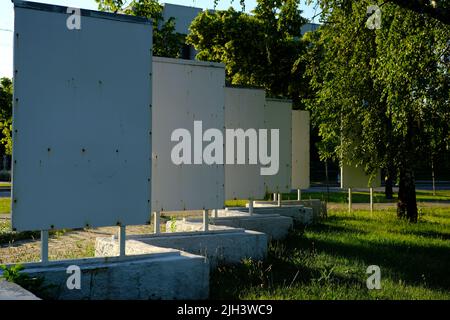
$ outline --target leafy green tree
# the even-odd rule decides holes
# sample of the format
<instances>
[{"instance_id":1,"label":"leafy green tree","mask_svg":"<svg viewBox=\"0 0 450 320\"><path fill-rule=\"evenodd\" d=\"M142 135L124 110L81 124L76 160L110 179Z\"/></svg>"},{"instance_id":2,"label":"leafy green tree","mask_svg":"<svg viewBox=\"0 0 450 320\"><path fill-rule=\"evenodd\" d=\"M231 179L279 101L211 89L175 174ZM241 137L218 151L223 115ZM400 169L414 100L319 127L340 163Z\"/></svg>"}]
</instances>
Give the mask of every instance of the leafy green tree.
<instances>
[{"instance_id":1,"label":"leafy green tree","mask_svg":"<svg viewBox=\"0 0 450 320\"><path fill-rule=\"evenodd\" d=\"M304 69L302 65L296 64L298 58L305 50L305 46L301 39L301 27L306 21L301 15L298 0L258 0L257 5L251 14L236 11L232 8L224 11L205 11L198 15L190 27L190 33L187 37L187 43L192 44L198 52L196 59L226 63L226 70L227 82L233 85L247 85L264 87L271 96L289 97L294 100L294 104L298 106L300 95L305 86L302 75Z\"/></svg>"},{"instance_id":2,"label":"leafy green tree","mask_svg":"<svg viewBox=\"0 0 450 320\"><path fill-rule=\"evenodd\" d=\"M309 64L308 74L315 96L307 102L313 113L313 119L322 138L321 153L324 158L334 157L349 164L363 166L368 173L373 175L380 166L399 178L398 216L407 218L412 222L417 221L417 207L415 193L415 170L420 160L430 159L430 155L448 147L449 139L448 121L450 117L449 102L449 26L429 16L405 9L389 2L382 5L382 24L379 30L366 29L367 9L373 1L360 1L356 2L325 0L320 2L324 24L312 42L306 58Z\"/></svg>"},{"instance_id":3,"label":"leafy green tree","mask_svg":"<svg viewBox=\"0 0 450 320\"><path fill-rule=\"evenodd\" d=\"M126 1L122 0L96 0L99 10L104 11L144 17L152 19L153 25L153 55L167 57L179 57L182 48L184 44L184 40L185 36L175 32L175 20L171 18L165 21L162 14L163 7L159 3L157 0L133 0L130 4L126 6Z\"/></svg>"},{"instance_id":4,"label":"leafy green tree","mask_svg":"<svg viewBox=\"0 0 450 320\"><path fill-rule=\"evenodd\" d=\"M0 141L3 145L5 149L5 154L12 155L12 138L11 134L12 130L12 109L13 91L13 87L12 80L8 78L4 77L0 79L0 126L1 136Z\"/></svg>"}]
</instances>

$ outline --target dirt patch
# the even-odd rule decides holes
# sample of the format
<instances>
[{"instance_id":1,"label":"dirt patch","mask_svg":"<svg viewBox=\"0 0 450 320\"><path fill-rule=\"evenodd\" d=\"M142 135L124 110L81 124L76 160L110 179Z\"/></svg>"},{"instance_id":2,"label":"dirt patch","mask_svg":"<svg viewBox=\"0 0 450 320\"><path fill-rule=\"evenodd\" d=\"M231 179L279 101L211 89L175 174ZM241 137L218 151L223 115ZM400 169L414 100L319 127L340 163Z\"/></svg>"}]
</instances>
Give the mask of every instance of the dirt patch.
<instances>
[{"instance_id":1,"label":"dirt patch","mask_svg":"<svg viewBox=\"0 0 450 320\"><path fill-rule=\"evenodd\" d=\"M102 228L77 230L70 231L60 235L54 235L49 238L49 260L73 259L78 258L93 257L95 252L95 239L98 237L104 237L117 235L118 227L106 227ZM31 239L29 240L23 240L6 244L0 245L0 264L11 263L15 263L36 262L40 260L40 239ZM127 235L138 234L153 233L153 225L146 225L142 226L127 226Z\"/></svg>"}]
</instances>

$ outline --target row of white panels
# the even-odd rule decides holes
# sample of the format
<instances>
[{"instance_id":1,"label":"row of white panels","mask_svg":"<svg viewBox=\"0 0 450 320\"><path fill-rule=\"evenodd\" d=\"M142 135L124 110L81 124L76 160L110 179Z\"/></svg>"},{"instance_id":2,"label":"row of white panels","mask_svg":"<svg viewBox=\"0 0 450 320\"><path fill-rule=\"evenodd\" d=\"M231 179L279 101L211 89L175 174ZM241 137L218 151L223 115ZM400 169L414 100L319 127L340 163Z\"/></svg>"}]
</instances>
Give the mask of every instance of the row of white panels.
<instances>
[{"instance_id":1,"label":"row of white panels","mask_svg":"<svg viewBox=\"0 0 450 320\"><path fill-rule=\"evenodd\" d=\"M263 89L224 87L225 73L223 65L214 63L162 58L153 58L153 123L152 210L157 211L197 210L204 208L222 208L225 199L262 199L267 192L288 192L292 189L309 188L309 113L305 111L293 111L291 103L286 100L267 99ZM194 165L196 145L200 145L203 151L209 142L202 138L205 132L212 128L218 129L224 138L223 142L221 164L208 164L200 159ZM171 141L172 132L181 128L195 134L194 122L202 122L202 131L199 135L192 134L190 143L191 165L174 163L171 157L175 142ZM236 138L233 148L228 147L232 139L226 139L227 131L240 129L248 134L246 140L244 161L238 162L239 152ZM278 130L278 149L271 137L271 129ZM273 168L272 172L263 173L263 168ZM264 155L271 156L270 162L264 161ZM226 160L229 158L235 160L233 164Z\"/></svg>"},{"instance_id":2,"label":"row of white panels","mask_svg":"<svg viewBox=\"0 0 450 320\"><path fill-rule=\"evenodd\" d=\"M225 88L225 72L223 64L152 57L151 23L144 21L125 21L123 16L83 13L81 30L71 30L66 27L67 14L64 7L15 2L14 63L13 158L12 223L16 230L41 230L90 226L129 225L147 223L151 211L169 211L223 208L225 199L262 198L266 192L285 192L293 188L307 188L309 184L309 113L293 110L289 101L266 99L263 89ZM240 154L237 146L233 156L226 150L228 129L254 129L257 135L257 162L252 165L252 153ZM179 132L190 135L189 146L176 155L190 163L175 164L174 149L183 140L175 141ZM217 151L222 153L222 162L209 164L207 148L218 136L222 135L222 146L209 154L210 158L220 158ZM273 150L272 128L278 130L278 153ZM261 170L276 167L276 174L263 175ZM237 160L235 164L228 164L227 157ZM245 164L237 164L242 156Z\"/></svg>"}]
</instances>

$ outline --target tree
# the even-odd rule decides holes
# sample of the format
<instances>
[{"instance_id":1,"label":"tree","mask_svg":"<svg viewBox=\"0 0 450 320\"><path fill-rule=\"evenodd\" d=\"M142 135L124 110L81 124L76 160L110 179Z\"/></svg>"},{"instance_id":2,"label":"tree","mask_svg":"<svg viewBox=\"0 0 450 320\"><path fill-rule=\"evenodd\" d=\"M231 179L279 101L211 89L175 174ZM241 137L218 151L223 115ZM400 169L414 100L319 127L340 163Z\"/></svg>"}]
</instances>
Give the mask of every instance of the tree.
<instances>
[{"instance_id":1,"label":"tree","mask_svg":"<svg viewBox=\"0 0 450 320\"><path fill-rule=\"evenodd\" d=\"M152 20L153 24L153 56L173 57L175 58L180 56L181 49L184 44L184 40L185 36L175 32L175 21L172 17L165 22L162 13L163 8L157 0L133 0L127 7L124 0L96 0L99 10L136 16L145 17Z\"/></svg>"},{"instance_id":2,"label":"tree","mask_svg":"<svg viewBox=\"0 0 450 320\"><path fill-rule=\"evenodd\" d=\"M401 7L408 9L420 14L424 14L436 19L446 24L450 24L450 1L446 0L426 0L428 1L420 0L390 0L390 2L394 3Z\"/></svg>"},{"instance_id":3,"label":"tree","mask_svg":"<svg viewBox=\"0 0 450 320\"><path fill-rule=\"evenodd\" d=\"M413 222L417 221L414 171L418 162L429 157L433 153L448 147L449 139L448 121L450 117L449 102L449 75L448 70L449 40L448 35L450 31L448 26L426 15L422 15L386 2L382 7L382 27L378 30L371 30L365 27L367 8L372 1L347 2L329 0L321 2L324 25L311 43L307 58L309 62L308 73L315 96L307 102L312 111L314 123L318 126L322 138L321 153L324 158L333 157L350 164L363 166L368 173L373 175L378 168L385 168L399 178L398 216Z\"/></svg>"},{"instance_id":4,"label":"tree","mask_svg":"<svg viewBox=\"0 0 450 320\"><path fill-rule=\"evenodd\" d=\"M198 52L196 59L225 63L227 82L234 85L242 85L259 86L265 88L271 96L291 97L297 107L300 101L299 97L305 85L301 76L304 70L301 65L296 64L297 59L305 50L304 44L301 40L301 27L306 21L298 10L299 0L258 0L255 10L250 14L236 11L232 8L224 11L205 11L198 15L189 27L191 31L187 38L187 43L192 44Z\"/></svg>"},{"instance_id":5,"label":"tree","mask_svg":"<svg viewBox=\"0 0 450 320\"><path fill-rule=\"evenodd\" d=\"M13 84L11 79L4 77L0 79L0 128L2 136L1 135L0 141L3 145L5 149L5 154L12 155L12 138L11 134L12 130L12 111L13 89Z\"/></svg>"}]
</instances>

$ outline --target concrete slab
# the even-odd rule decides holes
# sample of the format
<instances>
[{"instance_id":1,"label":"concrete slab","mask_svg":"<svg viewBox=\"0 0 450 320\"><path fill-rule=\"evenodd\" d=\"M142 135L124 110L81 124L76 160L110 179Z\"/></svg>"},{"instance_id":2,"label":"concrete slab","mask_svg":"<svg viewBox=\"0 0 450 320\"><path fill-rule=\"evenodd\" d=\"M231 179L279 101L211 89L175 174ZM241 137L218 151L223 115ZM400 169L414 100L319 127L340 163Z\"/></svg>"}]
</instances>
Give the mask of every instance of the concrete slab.
<instances>
[{"instance_id":1,"label":"concrete slab","mask_svg":"<svg viewBox=\"0 0 450 320\"><path fill-rule=\"evenodd\" d=\"M30 292L26 290L17 284L9 282L3 279L0 279L0 300L40 300L39 298Z\"/></svg>"},{"instance_id":2,"label":"concrete slab","mask_svg":"<svg viewBox=\"0 0 450 320\"><path fill-rule=\"evenodd\" d=\"M279 240L284 238L288 235L289 231L293 226L293 218L284 216L267 214L262 215L258 214L250 215L247 213L242 214L239 210L234 216L232 212L226 212L226 216L220 216L217 218L211 217L209 228L211 230L217 229L234 228L239 228L261 232L266 234L269 239ZM174 222L176 231L201 231L203 227L202 219L190 218L167 223L166 230L171 230L173 227Z\"/></svg>"},{"instance_id":3,"label":"concrete slab","mask_svg":"<svg viewBox=\"0 0 450 320\"><path fill-rule=\"evenodd\" d=\"M142 250L142 244L154 247L167 248L175 249L206 257L210 263L210 267L214 268L218 265L240 263L243 259L248 258L256 260L262 260L267 256L268 235L259 232L237 229L228 228L227 230L222 230L206 232L182 232L141 235L135 235L129 236L125 247L132 248L136 243L129 240L134 240L141 243L139 249L135 248L128 250L139 251L154 250L150 247L145 247ZM96 245L96 252L108 253L109 249L112 255L117 253L118 242L109 238L97 238Z\"/></svg>"},{"instance_id":4,"label":"concrete slab","mask_svg":"<svg viewBox=\"0 0 450 320\"><path fill-rule=\"evenodd\" d=\"M299 224L311 224L315 222L314 217L313 209L301 205L299 206L284 206L280 207L276 206L256 207L253 209L254 215L265 215L272 216L276 215L285 217L289 217L293 219L294 223ZM224 216L229 217L234 215L236 216L249 215L248 208L242 208L234 208L226 210L218 210L218 217Z\"/></svg>"},{"instance_id":5,"label":"concrete slab","mask_svg":"<svg viewBox=\"0 0 450 320\"><path fill-rule=\"evenodd\" d=\"M313 208L313 222L317 222L321 219L327 218L327 206L326 202L318 199L307 199L303 200L282 200L282 208L284 207L299 206L303 206L307 208ZM259 208L278 207L277 202L271 201L254 201L254 207Z\"/></svg>"},{"instance_id":6,"label":"concrete slab","mask_svg":"<svg viewBox=\"0 0 450 320\"><path fill-rule=\"evenodd\" d=\"M43 277L46 288L46 296L59 300L119 300L138 299L142 300L155 299L206 299L209 294L209 265L204 257L187 253L173 252L163 252L149 255L103 258L96 258L56 261L43 265L39 263L25 264L23 272L35 277ZM79 266L81 273L81 289L68 290L67 281L71 274L67 274L67 267L73 265Z\"/></svg>"}]
</instances>

